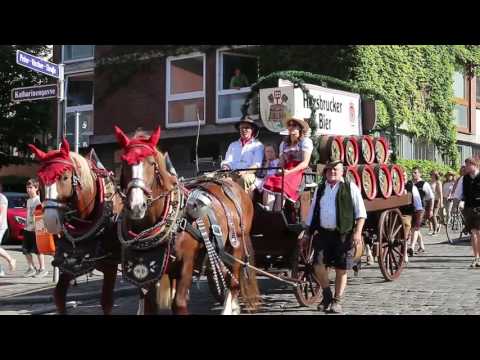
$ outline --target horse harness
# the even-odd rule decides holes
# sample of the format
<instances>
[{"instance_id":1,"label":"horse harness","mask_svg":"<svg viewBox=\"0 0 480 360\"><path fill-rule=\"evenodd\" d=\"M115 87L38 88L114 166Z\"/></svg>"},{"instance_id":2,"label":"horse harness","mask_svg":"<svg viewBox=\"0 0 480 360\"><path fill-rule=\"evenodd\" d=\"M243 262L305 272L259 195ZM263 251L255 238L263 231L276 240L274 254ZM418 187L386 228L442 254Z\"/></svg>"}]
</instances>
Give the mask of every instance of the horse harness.
<instances>
[{"instance_id":1,"label":"horse harness","mask_svg":"<svg viewBox=\"0 0 480 360\"><path fill-rule=\"evenodd\" d=\"M226 272L234 282L239 283L225 264L232 266L237 259L225 251L226 240L229 239L232 247L237 248L240 246L231 212L224 202L219 199L211 192L206 184L207 182L219 185L225 195L234 205L239 218L242 240L244 246L245 256L245 263L250 264L250 256L244 238L244 224L242 220L242 212L240 204L239 205L233 191L228 182L221 179L207 180L193 184L194 189L189 194L185 209L184 216L180 221L178 228L178 232L185 231L200 243L204 244L206 249L206 255L203 259L203 265L205 265L208 259L218 295L224 294L226 287L224 272ZM228 237L224 238L222 231L212 206L215 202L219 203L222 207L227 219L228 233ZM211 229L209 229L205 221L207 219ZM198 275L200 277L202 273L201 270ZM209 239L214 238L214 243ZM248 275L247 271L244 272Z\"/></svg>"},{"instance_id":2,"label":"horse harness","mask_svg":"<svg viewBox=\"0 0 480 360\"><path fill-rule=\"evenodd\" d=\"M113 174L105 169L102 165L98 166L91 158L96 155L92 150L89 163L91 172L97 176L97 194L85 208L88 208L93 202L98 201L100 208L94 209L95 217L95 221L83 220L73 215L80 211L80 209L75 209L75 200L80 198L81 192L81 186L79 181L78 172L73 161L69 161L61 159L56 159L49 162L54 163L59 163L72 166L72 191L67 201L63 202L55 199L46 198L44 209L52 208L58 210L65 210L64 216L66 221L62 221L62 231L63 235L57 243L55 256L52 265L59 267L62 271L70 274L76 277L89 272L94 269L97 261L106 259L112 257L112 251L105 250L102 245L102 241L94 241L104 233L108 224L113 222L113 210L112 201L104 199L105 187L105 180L112 178ZM77 222L80 226L89 224L87 230L80 235L74 235L72 231L76 229L72 223L72 220Z\"/></svg>"}]
</instances>

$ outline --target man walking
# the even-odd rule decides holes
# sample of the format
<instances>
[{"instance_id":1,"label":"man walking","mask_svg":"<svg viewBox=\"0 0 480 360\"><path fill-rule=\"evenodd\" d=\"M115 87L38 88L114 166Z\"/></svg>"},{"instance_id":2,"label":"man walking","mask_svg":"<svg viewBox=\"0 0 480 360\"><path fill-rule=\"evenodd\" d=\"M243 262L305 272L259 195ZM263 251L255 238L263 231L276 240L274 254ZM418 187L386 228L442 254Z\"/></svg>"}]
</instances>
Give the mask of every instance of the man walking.
<instances>
[{"instance_id":1,"label":"man walking","mask_svg":"<svg viewBox=\"0 0 480 360\"><path fill-rule=\"evenodd\" d=\"M424 211L425 220L431 220L433 216L433 208L435 197L430 184L422 179L422 175L419 167L414 167L412 170L412 174L413 184L417 188L421 198ZM417 253L421 253L425 252L425 247L422 235L419 228L414 230L412 236L411 246L407 251L409 256L413 256L415 249L416 244L418 239L419 244L419 248Z\"/></svg>"},{"instance_id":2,"label":"man walking","mask_svg":"<svg viewBox=\"0 0 480 360\"><path fill-rule=\"evenodd\" d=\"M480 164L478 159L470 157L465 160L465 174L459 180L454 193L454 198L460 200L464 200L464 214L466 223L466 227L471 233L471 244L474 257L470 267L475 268L480 268L480 169L479 171Z\"/></svg>"},{"instance_id":3,"label":"man walking","mask_svg":"<svg viewBox=\"0 0 480 360\"><path fill-rule=\"evenodd\" d=\"M347 283L347 270L353 269L353 257L357 244L361 243L362 230L367 216L365 206L359 188L353 183L345 181L343 177L344 169L341 161L335 161L326 165L326 180L319 184L308 214L306 223L309 228L305 231L304 240L313 235L313 245L315 252L314 268L316 276L322 287L323 298L318 310L334 313L342 313L341 305L343 296ZM334 297L330 288L327 267L334 267L336 272Z\"/></svg>"}]
</instances>

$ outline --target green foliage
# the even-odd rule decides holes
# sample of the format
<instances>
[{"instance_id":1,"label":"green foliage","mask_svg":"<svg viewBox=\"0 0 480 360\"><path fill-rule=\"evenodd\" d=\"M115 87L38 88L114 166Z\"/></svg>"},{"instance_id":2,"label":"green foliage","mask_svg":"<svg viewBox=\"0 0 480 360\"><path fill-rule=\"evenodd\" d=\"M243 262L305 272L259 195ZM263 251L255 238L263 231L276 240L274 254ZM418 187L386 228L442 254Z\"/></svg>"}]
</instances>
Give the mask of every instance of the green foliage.
<instances>
[{"instance_id":1,"label":"green foliage","mask_svg":"<svg viewBox=\"0 0 480 360\"><path fill-rule=\"evenodd\" d=\"M28 102L24 102L16 104L11 102L11 90L14 88L31 86L45 84L52 81L46 76L16 64L16 50L22 50L37 56L43 56L47 55L47 48L43 45L25 45L21 46L9 45L1 45L0 50L0 144L1 149L0 158L0 165L24 163L26 159L10 156L8 150L11 147L16 147L20 152L27 153L27 143L32 143L35 135L44 134L49 131L52 117L52 103L47 100Z\"/></svg>"},{"instance_id":2,"label":"green foliage","mask_svg":"<svg viewBox=\"0 0 480 360\"><path fill-rule=\"evenodd\" d=\"M353 70L353 79L358 83L381 90L395 109L396 115L394 120L395 126L404 128L409 134L428 139L434 143L442 153L451 159L458 166L458 155L456 145L456 136L457 132L453 116L453 73L455 69L463 69L470 63L480 63L480 50L478 46L448 45L382 46L372 46L356 46L355 51L356 65ZM378 103L378 120L380 128L390 126L391 120L386 111L383 104Z\"/></svg>"},{"instance_id":3,"label":"green foliage","mask_svg":"<svg viewBox=\"0 0 480 360\"><path fill-rule=\"evenodd\" d=\"M397 160L396 164L404 167L407 173L409 179L411 179L412 169L415 167L419 167L424 180L429 181L430 179L430 173L435 170L439 172L443 176L449 171L453 171L458 174L458 171L446 165L441 164L433 161L425 160L405 160Z\"/></svg>"}]
</instances>

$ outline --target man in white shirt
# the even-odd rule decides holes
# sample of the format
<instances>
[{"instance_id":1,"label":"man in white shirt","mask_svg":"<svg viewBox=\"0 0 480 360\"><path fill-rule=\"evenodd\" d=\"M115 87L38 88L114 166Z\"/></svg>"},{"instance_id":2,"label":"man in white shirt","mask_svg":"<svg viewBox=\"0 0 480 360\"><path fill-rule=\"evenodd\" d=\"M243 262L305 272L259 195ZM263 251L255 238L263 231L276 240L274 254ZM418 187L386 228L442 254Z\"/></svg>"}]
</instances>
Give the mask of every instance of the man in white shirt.
<instances>
[{"instance_id":1,"label":"man in white shirt","mask_svg":"<svg viewBox=\"0 0 480 360\"><path fill-rule=\"evenodd\" d=\"M225 158L221 165L223 170L231 170L255 168L261 167L263 161L264 151L264 147L262 143L256 139L258 132L258 127L250 117L246 116L240 120L240 122L235 125L240 133L240 139L230 144L227 151ZM232 178L240 184L250 194L252 194L255 187L255 179L256 181L255 171L243 171L232 174Z\"/></svg>"},{"instance_id":2,"label":"man in white shirt","mask_svg":"<svg viewBox=\"0 0 480 360\"><path fill-rule=\"evenodd\" d=\"M480 268L480 169L480 161L475 158L467 158L465 161L465 175L460 178L455 189L453 197L456 199L464 201L464 212L466 227L471 233L471 244L474 257L470 267L475 268Z\"/></svg>"},{"instance_id":3,"label":"man in white shirt","mask_svg":"<svg viewBox=\"0 0 480 360\"><path fill-rule=\"evenodd\" d=\"M315 252L315 273L322 287L323 299L318 308L327 312L338 313L342 312L341 302L347 283L347 270L351 270L353 266L353 256L357 247L362 241L362 230L367 215L365 206L359 189L353 182L347 183L343 177L344 169L341 161L334 161L326 165L326 181L320 184L315 193L306 221L308 228L305 232L304 239L314 234L313 245ZM335 287L335 295L333 297L329 284L327 267L334 267L336 272ZM316 205L319 198L319 206ZM336 205L341 206L338 210Z\"/></svg>"},{"instance_id":4,"label":"man in white shirt","mask_svg":"<svg viewBox=\"0 0 480 360\"><path fill-rule=\"evenodd\" d=\"M435 196L431 187L430 184L422 179L420 168L414 167L412 170L412 177L413 183L417 188L423 203L424 210L425 220L430 220L433 215L433 208ZM418 230L413 232L411 246L408 250L408 255L413 256L415 249L417 241L418 239L419 247L417 253L421 253L425 252L425 247L422 235L418 228Z\"/></svg>"}]
</instances>

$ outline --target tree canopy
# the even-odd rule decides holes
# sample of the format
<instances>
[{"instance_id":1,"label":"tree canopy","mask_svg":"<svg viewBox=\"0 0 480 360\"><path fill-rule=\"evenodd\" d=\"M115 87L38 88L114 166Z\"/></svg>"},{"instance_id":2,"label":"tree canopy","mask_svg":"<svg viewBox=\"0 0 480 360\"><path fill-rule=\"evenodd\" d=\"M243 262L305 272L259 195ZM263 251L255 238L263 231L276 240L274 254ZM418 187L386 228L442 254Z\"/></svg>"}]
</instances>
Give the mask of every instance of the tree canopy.
<instances>
[{"instance_id":1,"label":"tree canopy","mask_svg":"<svg viewBox=\"0 0 480 360\"><path fill-rule=\"evenodd\" d=\"M28 153L27 144L34 142L34 137L37 137L37 145L39 138L44 137L46 133L50 131L53 117L52 111L53 105L51 101L41 100L30 102L12 103L11 98L11 91L15 88L32 86L52 83L54 79L16 64L16 50L21 50L34 55L42 57L48 56L49 51L46 45L0 45L0 52L0 167L10 164L23 164L27 159L22 155ZM17 149L19 155L13 155L12 149Z\"/></svg>"}]
</instances>

